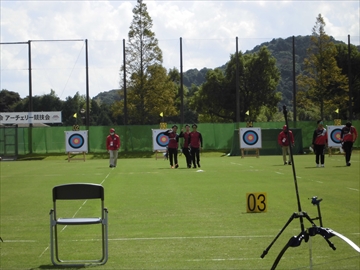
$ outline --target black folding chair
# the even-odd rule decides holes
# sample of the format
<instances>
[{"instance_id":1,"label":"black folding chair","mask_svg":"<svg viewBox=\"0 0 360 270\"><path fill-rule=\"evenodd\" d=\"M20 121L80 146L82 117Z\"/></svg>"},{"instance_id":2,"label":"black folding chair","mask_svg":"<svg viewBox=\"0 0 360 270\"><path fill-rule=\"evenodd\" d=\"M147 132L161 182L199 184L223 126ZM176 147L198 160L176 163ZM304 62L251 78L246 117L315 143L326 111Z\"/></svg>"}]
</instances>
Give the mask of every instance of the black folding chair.
<instances>
[{"instance_id":1,"label":"black folding chair","mask_svg":"<svg viewBox=\"0 0 360 270\"><path fill-rule=\"evenodd\" d=\"M72 184L68 184L56 186L52 189L53 197L53 209L50 210L50 234L51 256L52 263L55 265L69 265L74 266L78 265L99 264L105 264L108 259L108 212L104 205L104 190L103 186L97 184L79 183L74 183ZM101 226L102 242L102 256L100 259L86 260L66 260L60 259L58 243L58 225L100 225ZM101 205L101 209L100 217L75 217L67 218L57 217L57 200L87 200L89 199L98 199Z\"/></svg>"}]
</instances>

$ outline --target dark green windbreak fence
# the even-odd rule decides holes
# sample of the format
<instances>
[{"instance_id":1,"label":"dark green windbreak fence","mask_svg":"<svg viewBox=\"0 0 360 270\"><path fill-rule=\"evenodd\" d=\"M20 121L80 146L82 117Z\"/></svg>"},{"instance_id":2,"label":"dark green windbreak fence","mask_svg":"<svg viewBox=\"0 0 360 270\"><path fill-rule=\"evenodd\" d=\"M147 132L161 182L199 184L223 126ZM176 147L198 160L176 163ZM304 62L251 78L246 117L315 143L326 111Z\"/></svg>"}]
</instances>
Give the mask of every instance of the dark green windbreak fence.
<instances>
[{"instance_id":1,"label":"dark green windbreak fence","mask_svg":"<svg viewBox=\"0 0 360 270\"><path fill-rule=\"evenodd\" d=\"M239 142L239 137L233 132L240 127L246 127L246 123L213 123L200 123L197 130L202 133L204 143L203 150L224 150L224 153L229 153L235 151L239 146L235 144ZM71 131L73 127L32 127L32 152L40 154L49 153L65 153L65 131ZM118 133L121 139L121 151L153 151L152 129L159 129L159 125L145 125L143 126L115 126L116 133ZM277 135L280 131L284 123L280 122L254 123L254 127L258 127L262 128L263 147L260 151L260 155L275 154L281 154L280 147L277 146ZM296 122L296 126L291 121L289 124L290 128L296 130L295 138L297 147L295 153L300 153L302 147L307 148L311 145L313 131L316 127L316 123L312 122ZM90 126L88 136L89 152L96 153L106 152L105 141L111 127L99 126ZM18 128L18 155L29 154L29 128ZM353 125L360 131L360 120L353 121ZM360 147L360 137L353 146ZM325 123L327 125L333 125L333 120ZM84 125L79 128L85 130ZM0 153L2 153L2 148L0 145Z\"/></svg>"}]
</instances>

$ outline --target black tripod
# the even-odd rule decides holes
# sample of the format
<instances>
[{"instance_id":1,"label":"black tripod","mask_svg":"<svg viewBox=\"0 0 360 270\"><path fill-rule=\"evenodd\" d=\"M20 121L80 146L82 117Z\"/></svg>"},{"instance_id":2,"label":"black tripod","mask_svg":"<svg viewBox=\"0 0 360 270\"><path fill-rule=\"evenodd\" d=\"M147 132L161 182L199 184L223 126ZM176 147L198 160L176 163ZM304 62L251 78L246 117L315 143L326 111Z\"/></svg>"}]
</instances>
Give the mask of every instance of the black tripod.
<instances>
[{"instance_id":1,"label":"black tripod","mask_svg":"<svg viewBox=\"0 0 360 270\"><path fill-rule=\"evenodd\" d=\"M289 219L267 248L262 252L261 258L265 257L272 246L280 236L286 228L295 218L299 218L301 231L299 235L291 237L287 243L280 252L274 262L271 268L272 270L275 269L283 255L289 247L299 247L302 241L308 242L310 236L314 236L318 234L321 235L328 244L333 250L337 250L333 243L328 240L335 235L339 237L347 243L358 252L360 252L360 248L348 238L328 228L323 228L321 213L320 208L320 203L323 199L318 199L316 196L312 197L311 203L317 206L318 213L318 217L314 218L310 218L306 212L302 211L300 201L299 195L296 175L291 142L289 145L290 152L290 156L292 161L292 166L295 188L297 200L298 208L298 212L293 213ZM289 127L288 123L286 106L283 106L283 110L286 126L287 134L287 138L290 143ZM304 222L304 218L310 222L311 226L310 228L305 229ZM315 220L319 220L320 226L317 226L314 222Z\"/></svg>"}]
</instances>

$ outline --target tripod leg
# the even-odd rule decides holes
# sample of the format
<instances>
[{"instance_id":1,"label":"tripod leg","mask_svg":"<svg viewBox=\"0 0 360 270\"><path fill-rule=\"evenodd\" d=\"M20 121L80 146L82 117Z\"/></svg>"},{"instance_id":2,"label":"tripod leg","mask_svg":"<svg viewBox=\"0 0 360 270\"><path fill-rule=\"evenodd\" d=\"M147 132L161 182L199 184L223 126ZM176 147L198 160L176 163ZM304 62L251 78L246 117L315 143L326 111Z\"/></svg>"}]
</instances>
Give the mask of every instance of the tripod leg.
<instances>
[{"instance_id":1,"label":"tripod leg","mask_svg":"<svg viewBox=\"0 0 360 270\"><path fill-rule=\"evenodd\" d=\"M295 212L289 219L287 222L276 236L270 244L263 252L261 256L261 258L264 258L265 257L272 246L280 236L282 233L286 228L292 221L296 216L297 218L297 214Z\"/></svg>"}]
</instances>

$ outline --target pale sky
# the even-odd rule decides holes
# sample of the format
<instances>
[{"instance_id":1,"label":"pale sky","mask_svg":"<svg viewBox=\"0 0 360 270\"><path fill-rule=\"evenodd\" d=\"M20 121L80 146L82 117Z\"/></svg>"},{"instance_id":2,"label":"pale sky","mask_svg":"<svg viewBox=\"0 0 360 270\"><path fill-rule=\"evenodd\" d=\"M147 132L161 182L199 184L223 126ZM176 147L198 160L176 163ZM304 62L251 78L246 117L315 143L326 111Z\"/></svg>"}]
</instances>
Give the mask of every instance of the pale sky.
<instances>
[{"instance_id":1,"label":"pale sky","mask_svg":"<svg viewBox=\"0 0 360 270\"><path fill-rule=\"evenodd\" d=\"M265 1L176 1L144 0L154 24L152 30L155 34L163 53L163 65L168 69L175 67L180 70L180 37L182 37L183 61L183 70L219 67L227 62L236 49L236 36L239 40L239 50L243 52L253 49L257 45L275 38L284 38L301 35L311 35L318 14L322 15L326 22L325 30L327 34L347 43L347 36L351 35L351 44L360 45L360 5L358 0L344 1L298 1ZM73 96L77 91L82 95L86 95L85 74L85 41L36 42L35 40L64 40L75 39L88 40L89 70L89 88L90 98L101 92L119 88L119 71L123 61L123 39L127 39L129 28L133 18L132 10L137 1L116 1L112 0L92 1L32 1L0 0L1 12L1 42L24 42L31 40L32 81L33 95L49 94L51 88L63 100L69 96ZM1 45L1 73L0 88L16 92L23 98L29 94L28 59L28 45Z\"/></svg>"}]
</instances>

